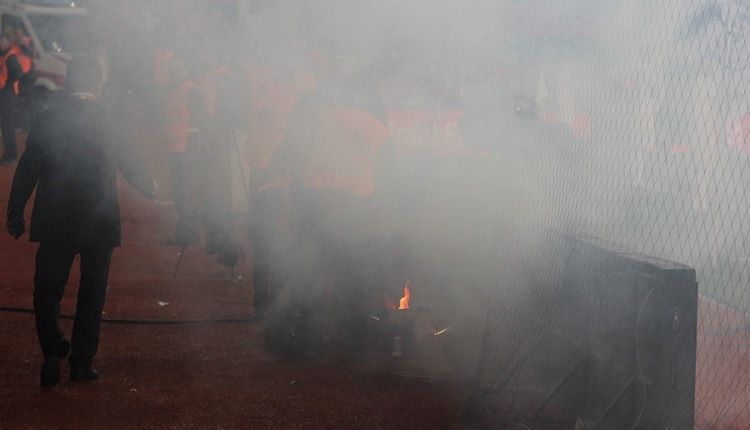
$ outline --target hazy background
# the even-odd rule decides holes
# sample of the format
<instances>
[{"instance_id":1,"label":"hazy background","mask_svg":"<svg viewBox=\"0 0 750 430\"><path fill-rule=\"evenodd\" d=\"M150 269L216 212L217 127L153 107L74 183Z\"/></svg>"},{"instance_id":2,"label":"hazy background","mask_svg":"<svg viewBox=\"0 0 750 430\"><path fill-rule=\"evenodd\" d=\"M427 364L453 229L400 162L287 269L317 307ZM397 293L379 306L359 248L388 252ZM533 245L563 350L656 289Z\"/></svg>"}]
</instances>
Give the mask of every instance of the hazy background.
<instances>
[{"instance_id":1,"label":"hazy background","mask_svg":"<svg viewBox=\"0 0 750 430\"><path fill-rule=\"evenodd\" d=\"M696 268L701 293L746 315L750 301L748 259L748 156L750 133L750 100L746 90L750 72L750 19L747 2L739 0L632 0L378 1L134 1L89 0L93 35L107 47L113 66L113 80L144 94L154 50L167 43L187 53L212 46L234 61L247 57L266 60L281 54L295 57L320 79L331 57L343 54L359 67L374 71L385 109L420 111L432 118L415 131L387 121L399 148L402 169L400 223L395 230L401 245L397 289L410 277L414 303L434 309L445 326L464 321L464 332L480 333L488 305L498 290L520 303L529 297L527 273L552 276L562 263L551 257L555 248L542 234L549 229L608 240L630 250L683 263ZM516 106L532 106L529 117L514 114ZM543 298L549 292L542 281L533 292ZM521 307L504 306L511 312L531 312Z\"/></svg>"}]
</instances>

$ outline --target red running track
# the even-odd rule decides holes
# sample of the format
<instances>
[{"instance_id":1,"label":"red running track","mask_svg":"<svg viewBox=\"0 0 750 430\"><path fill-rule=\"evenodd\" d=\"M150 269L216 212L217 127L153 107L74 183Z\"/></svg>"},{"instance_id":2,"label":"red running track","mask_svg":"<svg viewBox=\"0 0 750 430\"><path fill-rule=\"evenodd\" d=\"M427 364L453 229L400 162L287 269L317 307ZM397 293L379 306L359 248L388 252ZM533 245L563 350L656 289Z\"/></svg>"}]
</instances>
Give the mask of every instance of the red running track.
<instances>
[{"instance_id":1,"label":"red running track","mask_svg":"<svg viewBox=\"0 0 750 430\"><path fill-rule=\"evenodd\" d=\"M123 246L114 252L104 318L113 322L104 323L100 352L95 362L103 380L94 384L72 385L64 379L56 391L42 394L38 387L38 373L42 362L36 341L31 313L0 311L0 429L320 429L462 429L459 418L469 387L459 380L435 380L395 376L394 372L415 367L407 358L397 360L379 355L356 363L333 358L314 362L289 360L265 353L262 344L262 323L248 322L253 318L250 261L252 255L250 243L239 233L244 253L233 272L204 254L199 246L188 247L176 280L172 277L180 249L166 244L173 227L173 208L167 201L155 202L142 198L130 187L121 183ZM750 336L746 315L704 298L700 301L696 383L696 429L750 430ZM0 233L0 308L30 309L34 260L35 247L25 236L16 242L8 235ZM157 179L164 179L163 156L144 147L142 151ZM5 208L14 168L4 167L0 169L0 207ZM78 274L74 269L62 306L63 314L72 315ZM180 324L121 324L119 320L177 320L205 322ZM63 324L69 334L71 321L66 319ZM236 232L244 231L237 219Z\"/></svg>"}]
</instances>

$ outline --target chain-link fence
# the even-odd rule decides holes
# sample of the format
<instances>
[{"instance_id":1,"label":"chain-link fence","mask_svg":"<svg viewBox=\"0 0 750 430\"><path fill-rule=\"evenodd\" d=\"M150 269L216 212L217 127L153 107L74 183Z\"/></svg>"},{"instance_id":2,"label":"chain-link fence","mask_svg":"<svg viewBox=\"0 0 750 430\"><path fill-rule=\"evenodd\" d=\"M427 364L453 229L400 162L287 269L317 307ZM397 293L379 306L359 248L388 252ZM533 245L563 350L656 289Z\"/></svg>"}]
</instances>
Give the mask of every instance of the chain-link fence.
<instances>
[{"instance_id":1,"label":"chain-link fence","mask_svg":"<svg viewBox=\"0 0 750 430\"><path fill-rule=\"evenodd\" d=\"M598 41L595 49L550 49L536 59L538 122L523 125L525 146L535 154L530 168L538 174L545 225L552 228L536 255L538 263L512 282L492 290L488 323L475 392L467 408L528 427L566 421L565 413L555 415L556 408L575 412L577 428L653 429L657 428L750 429L750 329L747 316L750 311L750 191L750 2L739 0L618 1L598 20ZM688 297L697 280L697 303ZM695 374L685 376L684 371L695 364Z\"/></svg>"}]
</instances>

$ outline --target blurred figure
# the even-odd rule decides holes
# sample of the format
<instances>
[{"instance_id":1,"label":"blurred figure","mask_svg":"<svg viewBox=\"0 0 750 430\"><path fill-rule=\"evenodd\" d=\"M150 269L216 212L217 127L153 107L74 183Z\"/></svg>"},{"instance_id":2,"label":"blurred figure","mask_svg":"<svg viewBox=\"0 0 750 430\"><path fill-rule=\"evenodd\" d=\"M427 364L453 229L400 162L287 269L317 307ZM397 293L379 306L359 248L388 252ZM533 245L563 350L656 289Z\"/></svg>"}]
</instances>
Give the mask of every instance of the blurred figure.
<instances>
[{"instance_id":1,"label":"blurred figure","mask_svg":"<svg viewBox=\"0 0 750 430\"><path fill-rule=\"evenodd\" d=\"M271 350L305 354L314 359L325 352L326 338L338 338L345 352L359 356L367 351L366 324L371 305L382 309L381 294L389 282L392 230L395 209L393 195L397 179L396 150L387 128L369 112L381 112L378 100L372 98L378 85L365 76L366 70L358 70L344 57L335 61L328 76L319 89L303 99L289 118L289 127L282 143L269 164L269 177L288 175L291 210L291 238L284 262L290 277L286 286L276 297L266 325L266 347Z\"/></svg>"},{"instance_id":2,"label":"blurred figure","mask_svg":"<svg viewBox=\"0 0 750 430\"><path fill-rule=\"evenodd\" d=\"M60 362L72 351L68 361L70 365L70 380L76 382L98 380L100 375L91 367L98 349L101 317L104 304L112 250L121 243L119 204L117 196L117 171L147 198L155 198L154 183L147 171L137 158L132 142L110 133L111 118L106 117L98 102L103 78L102 68L96 57L89 55L74 56L66 68L70 97L59 105L40 114L32 126L13 181L8 206L7 231L17 239L25 232L24 210L31 193L36 189L29 240L39 243L34 280L34 306L38 339L44 358L41 374L41 388L53 388L61 378ZM77 298L76 313L70 343L60 328L60 302L63 297L72 264L77 255L80 259L80 281Z\"/></svg>"},{"instance_id":3,"label":"blurred figure","mask_svg":"<svg viewBox=\"0 0 750 430\"><path fill-rule=\"evenodd\" d=\"M169 61L168 68L170 81L169 94L166 104L165 119L170 182L177 218L174 236L167 241L171 245L188 245L199 241L198 213L199 209L197 172L202 130L206 128L207 116L203 99L196 85L187 79L187 68L182 58L175 56Z\"/></svg>"},{"instance_id":4,"label":"blurred figure","mask_svg":"<svg viewBox=\"0 0 750 430\"><path fill-rule=\"evenodd\" d=\"M154 59L153 82L157 85L166 85L170 82L169 67L169 63L175 55L174 51L165 47L156 50L154 54Z\"/></svg>"},{"instance_id":5,"label":"blurred figure","mask_svg":"<svg viewBox=\"0 0 750 430\"><path fill-rule=\"evenodd\" d=\"M163 107L166 101L170 91L170 79L169 64L176 54L174 50L164 44L155 50L153 57L153 72L151 90L147 95L148 105L153 114L149 115L154 124L161 124L164 119L164 111Z\"/></svg>"},{"instance_id":6,"label":"blurred figure","mask_svg":"<svg viewBox=\"0 0 750 430\"><path fill-rule=\"evenodd\" d=\"M513 291L515 273L521 273L520 265L530 260L529 250L543 214L537 175L540 171L537 162L541 154L532 130L539 124L534 118L518 114L512 93L502 81L492 76L481 75L467 81L461 107L464 113L457 127L462 138L463 152L453 157L434 160L428 168L423 207L414 229L415 248L426 250L420 258L439 282L448 287L442 287L443 303L450 303L440 314L455 321L458 332L465 333L464 341L480 343L475 334L482 333L490 291ZM473 360L465 351L455 351L457 355ZM436 285L433 292L442 286Z\"/></svg>"},{"instance_id":7,"label":"blurred figure","mask_svg":"<svg viewBox=\"0 0 750 430\"><path fill-rule=\"evenodd\" d=\"M238 111L245 110L235 102L238 97L237 93L241 91L236 84L236 79L214 51L203 52L203 65L207 70L197 80L197 85L203 95L207 117L206 127L202 131L202 153L201 180L205 196L204 224L206 228L205 251L208 255L217 254L217 261L224 266L232 267L236 265L239 251L239 243L234 237L232 225L231 170L231 158L234 147L234 128L238 128Z\"/></svg>"},{"instance_id":8,"label":"blurred figure","mask_svg":"<svg viewBox=\"0 0 750 430\"><path fill-rule=\"evenodd\" d=\"M249 68L249 135L246 145L246 159L249 166L250 233L253 246L253 269L254 303L256 317L262 319L268 310L273 295L281 280L281 274L274 270L272 259L274 243L284 234L285 225L279 221L285 220L286 210L285 198L287 182L267 178L267 166L283 139L287 128L288 117L303 96L316 88L315 80L289 52L260 66L256 65Z\"/></svg>"},{"instance_id":9,"label":"blurred figure","mask_svg":"<svg viewBox=\"0 0 750 430\"><path fill-rule=\"evenodd\" d=\"M21 26L14 27L13 35L14 43L19 46L23 54L33 59L36 53L36 48L34 44L33 39L27 34L25 29Z\"/></svg>"},{"instance_id":10,"label":"blurred figure","mask_svg":"<svg viewBox=\"0 0 750 430\"><path fill-rule=\"evenodd\" d=\"M169 67L170 62L176 57L181 57L190 67L191 59L195 57L194 53L186 46L188 39L184 29L185 23L168 20L162 22L150 30L145 45L134 43L127 44L130 48L140 47L122 58L127 59L126 65L142 64L146 66L142 71L144 75L139 83L144 89L143 100L146 110L145 118L148 122L148 126L152 127L158 132L165 119L164 105L172 89ZM169 13L167 4L164 3L157 7L165 10L156 13ZM172 15L177 11L171 10ZM171 9L178 7L174 5Z\"/></svg>"},{"instance_id":11,"label":"blurred figure","mask_svg":"<svg viewBox=\"0 0 750 430\"><path fill-rule=\"evenodd\" d=\"M18 99L17 103L18 113L18 124L20 128L27 130L37 110L33 105L34 101L34 88L37 78L35 61L35 47L32 39L30 38L21 24L12 28L12 40L17 48L17 53L23 72L18 83Z\"/></svg>"},{"instance_id":12,"label":"blurred figure","mask_svg":"<svg viewBox=\"0 0 750 430\"><path fill-rule=\"evenodd\" d=\"M18 83L24 72L24 68L21 63L22 59L19 50L7 36L0 36L0 55L2 58L0 66L0 131L2 134L4 150L0 163L2 166L15 165L17 161L16 126L15 114L18 90Z\"/></svg>"}]
</instances>

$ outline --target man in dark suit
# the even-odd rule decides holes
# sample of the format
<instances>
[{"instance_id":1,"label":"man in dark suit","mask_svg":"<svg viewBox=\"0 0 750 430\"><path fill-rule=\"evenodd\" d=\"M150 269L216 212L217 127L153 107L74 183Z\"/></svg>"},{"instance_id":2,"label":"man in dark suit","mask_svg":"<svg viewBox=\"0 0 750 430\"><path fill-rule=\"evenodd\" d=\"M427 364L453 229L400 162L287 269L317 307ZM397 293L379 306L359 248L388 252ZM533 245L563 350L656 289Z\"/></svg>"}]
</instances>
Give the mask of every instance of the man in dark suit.
<instances>
[{"instance_id":1,"label":"man in dark suit","mask_svg":"<svg viewBox=\"0 0 750 430\"><path fill-rule=\"evenodd\" d=\"M67 77L70 96L59 105L39 114L31 128L14 177L8 207L7 231L17 239L25 232L24 209L34 189L36 193L31 219L30 241L39 243L36 259L33 300L38 338L44 357L41 373L42 389L54 387L61 377L60 364L70 351L70 381L96 381L100 376L91 366L98 348L101 318L104 303L112 249L120 244L120 218L116 179L118 169L127 181L148 198L155 198L154 182L137 157L133 144L122 134L113 133L116 123L110 121L97 102L101 90L103 75L102 67L97 58L89 54L73 57L67 67ZM65 337L60 325L60 304L75 255L80 255L80 280L75 317L70 343Z\"/></svg>"}]
</instances>

